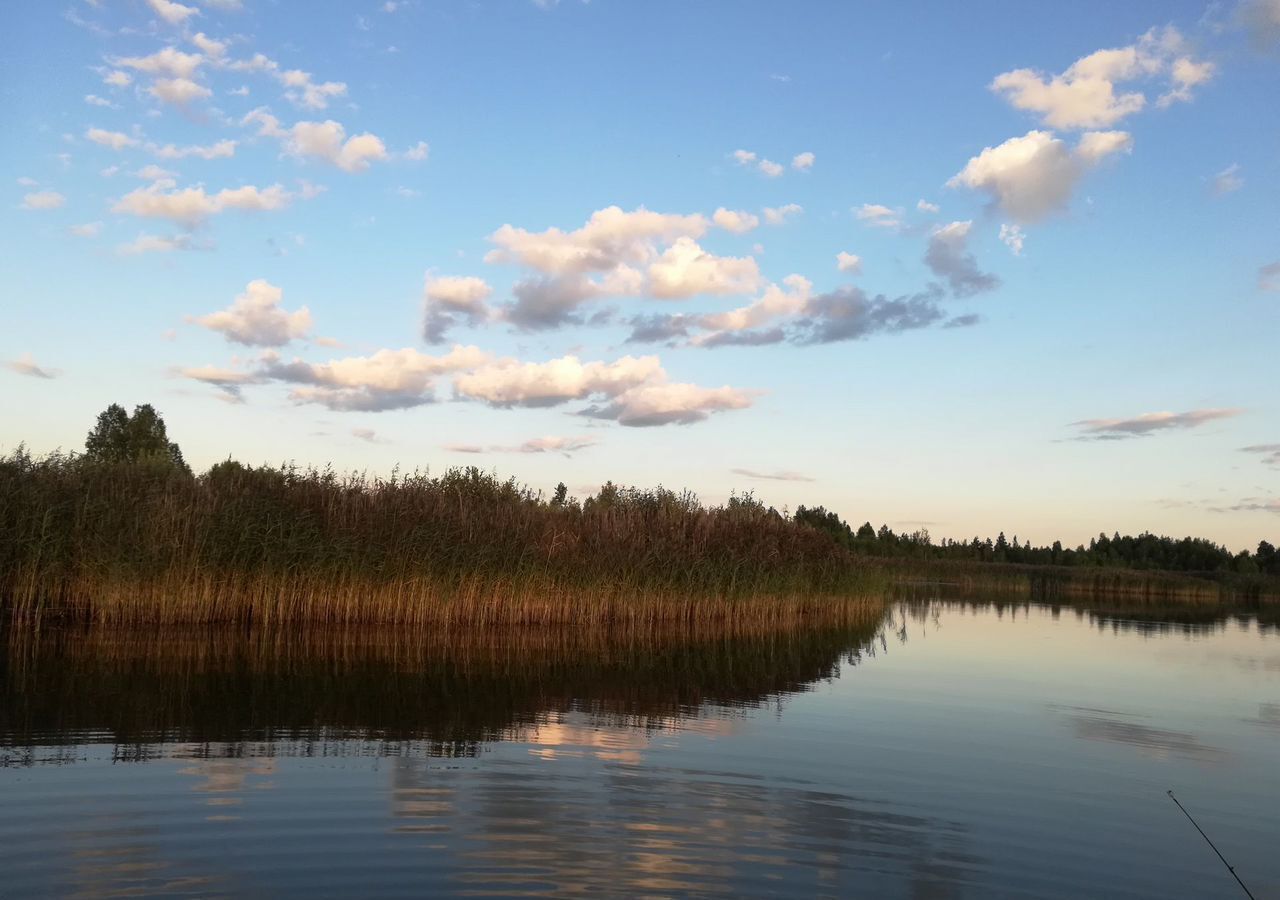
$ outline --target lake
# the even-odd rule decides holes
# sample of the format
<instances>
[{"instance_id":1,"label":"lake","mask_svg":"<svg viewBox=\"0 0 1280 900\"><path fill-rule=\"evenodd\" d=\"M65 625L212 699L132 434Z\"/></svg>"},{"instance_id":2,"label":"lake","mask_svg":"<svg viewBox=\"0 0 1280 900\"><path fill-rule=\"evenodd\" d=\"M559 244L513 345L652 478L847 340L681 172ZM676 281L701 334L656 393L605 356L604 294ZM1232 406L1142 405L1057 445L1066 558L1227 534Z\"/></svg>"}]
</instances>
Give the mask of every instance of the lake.
<instances>
[{"instance_id":1,"label":"lake","mask_svg":"<svg viewBox=\"0 0 1280 900\"><path fill-rule=\"evenodd\" d=\"M1280 894L1280 629L1248 613L1167 622L1158 615L1021 604L922 600L877 607L843 621L785 631L604 632L541 629L492 633L316 632L48 633L5 640L0 722L0 896L375 896L511 895L950 897L1244 897L1228 871L1165 793L1172 788L1258 898Z\"/></svg>"}]
</instances>

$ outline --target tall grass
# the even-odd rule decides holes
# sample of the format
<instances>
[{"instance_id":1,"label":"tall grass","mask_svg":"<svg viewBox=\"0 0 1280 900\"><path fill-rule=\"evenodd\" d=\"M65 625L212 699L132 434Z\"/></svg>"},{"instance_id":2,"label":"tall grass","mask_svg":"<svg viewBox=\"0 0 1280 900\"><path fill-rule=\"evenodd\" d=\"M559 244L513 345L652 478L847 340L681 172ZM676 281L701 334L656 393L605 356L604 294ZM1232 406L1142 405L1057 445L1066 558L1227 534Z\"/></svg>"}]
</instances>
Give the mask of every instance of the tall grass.
<instances>
[{"instance_id":1,"label":"tall grass","mask_svg":"<svg viewBox=\"0 0 1280 900\"><path fill-rule=\"evenodd\" d=\"M136 625L227 622L443 623L711 621L743 616L766 621L806 617L836 599L848 600L879 593L887 577L860 565L828 537L745 498L717 507L703 506L692 494L607 488L584 503L551 504L518 484L471 469L378 478L311 469L250 467L225 463L196 478L162 463L102 463L56 454L37 459L21 451L0 459L0 599L14 619L32 622L52 617Z\"/></svg>"}]
</instances>

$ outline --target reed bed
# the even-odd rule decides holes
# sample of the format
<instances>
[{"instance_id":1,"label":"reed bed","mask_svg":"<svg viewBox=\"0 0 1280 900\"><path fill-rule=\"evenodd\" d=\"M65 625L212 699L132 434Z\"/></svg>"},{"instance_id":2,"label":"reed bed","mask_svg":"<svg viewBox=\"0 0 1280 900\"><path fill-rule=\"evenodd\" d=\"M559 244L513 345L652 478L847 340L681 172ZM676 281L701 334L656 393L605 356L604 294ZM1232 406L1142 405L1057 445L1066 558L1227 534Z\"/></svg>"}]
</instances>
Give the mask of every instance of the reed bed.
<instances>
[{"instance_id":1,"label":"reed bed","mask_svg":"<svg viewBox=\"0 0 1280 900\"><path fill-rule=\"evenodd\" d=\"M202 623L372 623L470 625L552 622L580 624L717 621L736 618L775 622L817 615L829 605L879 595L889 582L884 573L863 565L827 536L744 497L718 507L703 506L692 494L606 487L585 502L549 502L525 488L472 468L380 478L293 467L257 468L226 462L197 477L158 462L109 463L56 454L37 459L21 451L0 459L0 601L14 620L30 623L58 619L138 626Z\"/></svg>"}]
</instances>

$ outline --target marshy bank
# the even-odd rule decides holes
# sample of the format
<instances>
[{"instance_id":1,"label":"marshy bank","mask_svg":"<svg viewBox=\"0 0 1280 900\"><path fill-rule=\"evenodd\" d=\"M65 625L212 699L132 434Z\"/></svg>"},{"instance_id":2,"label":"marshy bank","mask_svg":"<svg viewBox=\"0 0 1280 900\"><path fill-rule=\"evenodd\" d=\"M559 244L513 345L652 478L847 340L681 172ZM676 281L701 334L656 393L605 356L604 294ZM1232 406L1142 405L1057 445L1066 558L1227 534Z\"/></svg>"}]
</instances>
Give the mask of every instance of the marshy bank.
<instances>
[{"instance_id":1,"label":"marshy bank","mask_svg":"<svg viewBox=\"0 0 1280 900\"><path fill-rule=\"evenodd\" d=\"M472 469L378 479L316 470L252 468L228 461L197 477L162 461L104 462L57 455L37 459L20 452L0 461L0 595L14 621L70 620L120 624L274 623L278 622L444 624L697 622L731 619L770 622L841 616L841 608L885 593L889 575L855 563L849 553L820 532L783 516L748 496L711 508L689 493L617 488L610 484L581 503L559 495L548 500L515 483Z\"/></svg>"}]
</instances>

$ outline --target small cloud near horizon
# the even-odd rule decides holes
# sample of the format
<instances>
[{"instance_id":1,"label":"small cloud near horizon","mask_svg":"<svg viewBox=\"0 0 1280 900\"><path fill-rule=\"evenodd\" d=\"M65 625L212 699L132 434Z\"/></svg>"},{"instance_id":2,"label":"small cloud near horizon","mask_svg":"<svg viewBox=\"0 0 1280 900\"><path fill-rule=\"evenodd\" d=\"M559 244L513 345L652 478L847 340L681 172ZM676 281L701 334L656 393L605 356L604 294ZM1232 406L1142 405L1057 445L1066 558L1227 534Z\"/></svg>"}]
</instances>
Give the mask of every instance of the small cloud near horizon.
<instances>
[{"instance_id":1,"label":"small cloud near horizon","mask_svg":"<svg viewBox=\"0 0 1280 900\"><path fill-rule=\"evenodd\" d=\"M815 482L814 478L796 472L781 470L770 472L764 472L743 468L732 468L731 472L751 479L802 482Z\"/></svg>"},{"instance_id":2,"label":"small cloud near horizon","mask_svg":"<svg viewBox=\"0 0 1280 900\"><path fill-rule=\"evenodd\" d=\"M1176 413L1166 411L1146 413L1130 418L1090 419L1076 421L1068 424L1082 432L1077 440L1117 440L1145 436L1159 431L1192 429L1212 421L1239 416L1244 410L1237 408L1208 408Z\"/></svg>"},{"instance_id":3,"label":"small cloud near horizon","mask_svg":"<svg viewBox=\"0 0 1280 900\"><path fill-rule=\"evenodd\" d=\"M3 365L15 373L31 377L46 379L55 379L61 374L60 370L42 367L37 364L32 354L23 352L16 360L5 361Z\"/></svg>"}]
</instances>

